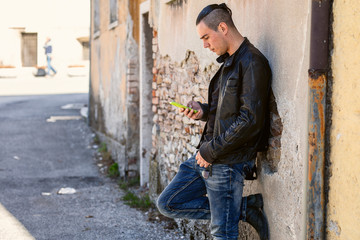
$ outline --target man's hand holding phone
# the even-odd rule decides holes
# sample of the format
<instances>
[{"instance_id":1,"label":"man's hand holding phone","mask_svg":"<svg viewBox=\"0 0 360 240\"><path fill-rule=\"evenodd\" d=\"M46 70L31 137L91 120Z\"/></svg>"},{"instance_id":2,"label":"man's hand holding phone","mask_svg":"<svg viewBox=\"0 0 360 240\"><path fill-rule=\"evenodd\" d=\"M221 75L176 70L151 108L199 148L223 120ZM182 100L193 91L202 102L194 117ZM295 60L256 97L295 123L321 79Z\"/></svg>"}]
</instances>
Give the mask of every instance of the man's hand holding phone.
<instances>
[{"instance_id":1,"label":"man's hand holding phone","mask_svg":"<svg viewBox=\"0 0 360 240\"><path fill-rule=\"evenodd\" d=\"M188 117L195 120L201 119L203 115L203 112L199 103L195 101L191 101L187 104L187 108L188 107L192 109L185 108L181 108L179 109L180 113L183 113ZM198 110L197 111L195 114L194 110Z\"/></svg>"}]
</instances>

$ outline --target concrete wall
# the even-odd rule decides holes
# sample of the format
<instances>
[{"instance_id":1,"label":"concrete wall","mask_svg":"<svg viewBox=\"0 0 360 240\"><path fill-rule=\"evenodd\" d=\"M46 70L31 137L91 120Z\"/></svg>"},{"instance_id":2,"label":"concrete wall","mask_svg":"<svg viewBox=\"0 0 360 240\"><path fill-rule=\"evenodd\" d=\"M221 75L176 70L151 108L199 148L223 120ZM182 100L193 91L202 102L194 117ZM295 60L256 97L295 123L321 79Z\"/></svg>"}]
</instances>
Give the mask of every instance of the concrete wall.
<instances>
[{"instance_id":1,"label":"concrete wall","mask_svg":"<svg viewBox=\"0 0 360 240\"><path fill-rule=\"evenodd\" d=\"M281 138L281 153L279 152L279 160L272 163L271 168L266 162L262 164L260 178L256 181L247 183L245 193L262 192L265 198L265 209L269 220L272 239L303 239L305 224L305 174L307 167L307 131L308 93L307 74L309 54L309 31L310 17L309 2L280 0L272 1L225 1L232 10L235 23L242 34L261 50L269 60L273 71L273 86L277 107L283 127ZM203 47L195 28L195 19L202 8L211 3L220 3L224 1L167 1L153 0L151 4L150 21L158 32L154 42L154 48L156 55L154 62L153 104L154 116L153 138L154 138L153 160L151 161L150 186L153 193L158 192L165 187L175 174L180 163L193 154L202 130L201 123L189 120L177 114L177 110L167 104L169 99L185 103L191 99L203 101L207 99L207 86L211 77L219 66L215 61L216 56Z\"/></svg>"},{"instance_id":2,"label":"concrete wall","mask_svg":"<svg viewBox=\"0 0 360 240\"><path fill-rule=\"evenodd\" d=\"M0 32L1 36L0 43L0 61L5 65L12 65L16 67L21 67L21 32L33 32L38 33L37 60L39 66L47 65L43 47L45 41L48 36L52 38L53 52L53 65L58 69L65 69L68 65L79 64L86 64L82 56L83 48L76 38L89 36L90 18L90 4L88 0L71 1L69 0L52 0L54 1L40 0L29 1L25 0L16 0L12 1L7 1L0 9Z\"/></svg>"},{"instance_id":3,"label":"concrete wall","mask_svg":"<svg viewBox=\"0 0 360 240\"><path fill-rule=\"evenodd\" d=\"M359 142L360 136L360 102L359 98L360 70L360 31L359 27L360 19L360 2L355 0L347 1L334 0L333 9L333 36L332 69L333 86L332 97L332 123L330 139L331 146L330 159L329 202L327 208L328 219L327 220L327 227L328 239L360 239L360 202L359 179L360 164L359 160L360 154Z\"/></svg>"}]
</instances>

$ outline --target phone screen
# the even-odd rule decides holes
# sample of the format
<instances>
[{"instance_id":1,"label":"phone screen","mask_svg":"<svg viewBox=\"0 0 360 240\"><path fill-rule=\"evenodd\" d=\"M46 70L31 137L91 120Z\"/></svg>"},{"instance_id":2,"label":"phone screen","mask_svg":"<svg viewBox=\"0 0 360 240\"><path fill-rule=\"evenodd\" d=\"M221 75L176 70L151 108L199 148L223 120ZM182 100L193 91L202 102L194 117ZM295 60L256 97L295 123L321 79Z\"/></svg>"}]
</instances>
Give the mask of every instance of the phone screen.
<instances>
[{"instance_id":1,"label":"phone screen","mask_svg":"<svg viewBox=\"0 0 360 240\"><path fill-rule=\"evenodd\" d=\"M192 110L192 108L186 106L176 102L170 102L171 105L181 108ZM198 111L194 109L193 108L195 114L196 113L198 112Z\"/></svg>"}]
</instances>

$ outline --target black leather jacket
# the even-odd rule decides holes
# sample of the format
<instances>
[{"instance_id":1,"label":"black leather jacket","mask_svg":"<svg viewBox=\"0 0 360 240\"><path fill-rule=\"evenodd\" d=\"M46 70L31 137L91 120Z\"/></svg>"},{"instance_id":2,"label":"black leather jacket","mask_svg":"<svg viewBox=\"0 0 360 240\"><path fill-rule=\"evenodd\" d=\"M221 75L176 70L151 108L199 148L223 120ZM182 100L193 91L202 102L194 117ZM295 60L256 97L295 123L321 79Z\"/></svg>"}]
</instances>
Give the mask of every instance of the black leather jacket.
<instances>
[{"instance_id":1,"label":"black leather jacket","mask_svg":"<svg viewBox=\"0 0 360 240\"><path fill-rule=\"evenodd\" d=\"M232 164L255 159L257 151L264 151L267 147L269 132L269 112L268 108L270 87L271 83L271 70L268 62L261 52L252 45L246 37L238 50L231 57L227 54L221 56L216 60L223 63L218 71L212 79L209 86L209 91L208 102L211 103L214 81L218 78L220 86L214 128L213 139L207 142L203 137L206 133L207 123L206 125L198 147L201 155L207 162L215 164ZM204 113L201 120L207 121L209 109L209 104L200 104Z\"/></svg>"}]
</instances>

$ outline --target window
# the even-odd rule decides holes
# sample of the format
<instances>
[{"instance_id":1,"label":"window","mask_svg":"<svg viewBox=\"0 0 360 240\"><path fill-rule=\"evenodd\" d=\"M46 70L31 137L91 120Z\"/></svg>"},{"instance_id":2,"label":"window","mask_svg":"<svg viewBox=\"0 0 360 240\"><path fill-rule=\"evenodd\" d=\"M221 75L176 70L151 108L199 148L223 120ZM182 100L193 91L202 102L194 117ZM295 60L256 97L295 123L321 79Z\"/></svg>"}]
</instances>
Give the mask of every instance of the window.
<instances>
[{"instance_id":1,"label":"window","mask_svg":"<svg viewBox=\"0 0 360 240\"><path fill-rule=\"evenodd\" d=\"M163 3L166 4L171 4L176 1L178 0L163 0Z\"/></svg>"},{"instance_id":2,"label":"window","mask_svg":"<svg viewBox=\"0 0 360 240\"><path fill-rule=\"evenodd\" d=\"M89 60L89 43L88 41L86 42L82 42L83 51L82 54L83 60Z\"/></svg>"},{"instance_id":3,"label":"window","mask_svg":"<svg viewBox=\"0 0 360 240\"><path fill-rule=\"evenodd\" d=\"M85 37L81 37L77 38L77 40L82 46L82 59L85 60L89 60L89 37L87 36Z\"/></svg>"},{"instance_id":4,"label":"window","mask_svg":"<svg viewBox=\"0 0 360 240\"><path fill-rule=\"evenodd\" d=\"M113 27L117 26L118 22L118 0L109 0L110 14L110 20L109 29L113 28Z\"/></svg>"},{"instance_id":5,"label":"window","mask_svg":"<svg viewBox=\"0 0 360 240\"><path fill-rule=\"evenodd\" d=\"M94 10L94 14L93 18L94 22L94 26L93 30L94 36L95 37L99 36L100 28L100 24L99 3L100 0L93 0L94 2L94 6L93 4Z\"/></svg>"}]
</instances>

